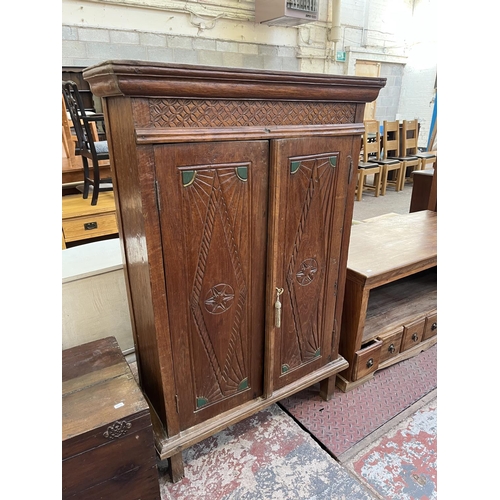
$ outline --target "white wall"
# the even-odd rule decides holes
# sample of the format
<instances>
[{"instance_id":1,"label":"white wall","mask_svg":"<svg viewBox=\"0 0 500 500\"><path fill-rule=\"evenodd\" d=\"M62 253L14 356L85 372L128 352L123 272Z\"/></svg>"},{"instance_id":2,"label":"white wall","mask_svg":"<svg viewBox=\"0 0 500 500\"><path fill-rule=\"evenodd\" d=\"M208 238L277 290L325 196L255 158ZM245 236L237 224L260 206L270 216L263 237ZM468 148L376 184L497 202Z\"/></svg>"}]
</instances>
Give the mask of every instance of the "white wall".
<instances>
[{"instance_id":1,"label":"white wall","mask_svg":"<svg viewBox=\"0 0 500 500\"><path fill-rule=\"evenodd\" d=\"M118 238L89 243L62 250L62 349L67 349L71 347L109 336L114 336L125 354L133 351L134 345L131 320L128 301L120 242Z\"/></svg>"}]
</instances>

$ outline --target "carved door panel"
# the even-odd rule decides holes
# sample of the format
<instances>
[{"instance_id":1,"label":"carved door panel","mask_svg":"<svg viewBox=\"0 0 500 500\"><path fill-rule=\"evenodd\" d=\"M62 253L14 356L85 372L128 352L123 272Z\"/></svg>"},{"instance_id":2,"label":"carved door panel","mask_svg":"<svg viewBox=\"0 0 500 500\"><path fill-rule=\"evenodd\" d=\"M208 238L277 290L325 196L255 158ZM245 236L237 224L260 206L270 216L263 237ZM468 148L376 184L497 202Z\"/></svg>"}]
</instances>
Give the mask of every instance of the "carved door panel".
<instances>
[{"instance_id":1,"label":"carved door panel","mask_svg":"<svg viewBox=\"0 0 500 500\"><path fill-rule=\"evenodd\" d=\"M229 142L155 146L155 163L162 236L174 367L181 427L185 429L261 395L264 340L264 310L267 227L269 141Z\"/></svg>"},{"instance_id":2,"label":"carved door panel","mask_svg":"<svg viewBox=\"0 0 500 500\"><path fill-rule=\"evenodd\" d=\"M270 192L275 194L270 203L271 219L276 221L271 237L269 252L271 261L268 306L276 301L277 288L284 290L280 297L281 309L281 325L271 322L274 329L274 347L273 388L280 388L311 372L336 358L336 340L334 336L334 317L344 216L346 205L348 178L352 164L350 153L353 144L352 137L326 138L313 137L302 139L289 139L273 141L271 159L276 168L271 178Z\"/></svg>"}]
</instances>

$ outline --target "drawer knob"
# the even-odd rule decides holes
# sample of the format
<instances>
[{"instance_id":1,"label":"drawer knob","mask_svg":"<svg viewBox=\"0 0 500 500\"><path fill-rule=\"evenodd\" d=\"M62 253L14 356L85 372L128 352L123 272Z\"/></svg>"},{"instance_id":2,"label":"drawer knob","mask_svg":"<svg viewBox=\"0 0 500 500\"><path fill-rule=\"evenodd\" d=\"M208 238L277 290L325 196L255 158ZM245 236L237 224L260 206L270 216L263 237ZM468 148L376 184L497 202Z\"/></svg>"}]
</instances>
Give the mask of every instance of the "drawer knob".
<instances>
[{"instance_id":1,"label":"drawer knob","mask_svg":"<svg viewBox=\"0 0 500 500\"><path fill-rule=\"evenodd\" d=\"M97 226L97 222L90 222L88 223L84 223L84 229L86 230L90 230L97 229L98 225Z\"/></svg>"},{"instance_id":2,"label":"drawer knob","mask_svg":"<svg viewBox=\"0 0 500 500\"><path fill-rule=\"evenodd\" d=\"M433 331L437 329L437 324L436 322L432 324L431 329Z\"/></svg>"},{"instance_id":3,"label":"drawer knob","mask_svg":"<svg viewBox=\"0 0 500 500\"><path fill-rule=\"evenodd\" d=\"M395 348L394 344L390 344L389 348L388 346L388 350L390 353L394 353L396 349Z\"/></svg>"},{"instance_id":4,"label":"drawer knob","mask_svg":"<svg viewBox=\"0 0 500 500\"><path fill-rule=\"evenodd\" d=\"M414 333L411 338L412 338L412 339L414 342L418 341L418 334L416 333Z\"/></svg>"},{"instance_id":5,"label":"drawer knob","mask_svg":"<svg viewBox=\"0 0 500 500\"><path fill-rule=\"evenodd\" d=\"M374 363L373 358L370 358L367 362L366 364L367 368L368 368L372 367Z\"/></svg>"}]
</instances>

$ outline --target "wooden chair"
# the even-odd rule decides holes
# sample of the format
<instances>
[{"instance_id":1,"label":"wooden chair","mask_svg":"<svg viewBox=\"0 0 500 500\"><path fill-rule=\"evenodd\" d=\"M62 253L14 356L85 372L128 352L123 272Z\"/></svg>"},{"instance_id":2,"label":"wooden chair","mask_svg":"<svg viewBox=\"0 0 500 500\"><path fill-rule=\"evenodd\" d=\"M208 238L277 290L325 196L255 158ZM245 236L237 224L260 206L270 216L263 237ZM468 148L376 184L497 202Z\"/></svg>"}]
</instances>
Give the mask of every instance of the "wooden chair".
<instances>
[{"instance_id":1,"label":"wooden chair","mask_svg":"<svg viewBox=\"0 0 500 500\"><path fill-rule=\"evenodd\" d=\"M364 189L374 189L375 197L379 197L381 185L381 176L383 167L376 162L380 160L380 137L379 122L375 120L368 120L364 122L365 131L363 135L362 150L360 156L360 160L358 164L358 181L356 199L362 201L362 194ZM366 183L366 176L374 174L374 181L372 185Z\"/></svg>"},{"instance_id":2,"label":"wooden chair","mask_svg":"<svg viewBox=\"0 0 500 500\"><path fill-rule=\"evenodd\" d=\"M399 159L403 164L403 172L401 178L400 190L403 190L406 180L411 180L411 174L413 171L420 170L421 166L421 159L416 155L419 153L418 148L418 120L403 120L400 140L400 155Z\"/></svg>"},{"instance_id":3,"label":"wooden chair","mask_svg":"<svg viewBox=\"0 0 500 500\"><path fill-rule=\"evenodd\" d=\"M401 182L403 174L403 163L398 159L400 155L400 126L399 121L383 121L382 148L381 160L376 162L383 167L381 178L381 195L385 195L388 184L393 185L396 192L401 190ZM393 177L389 180L389 172L393 172Z\"/></svg>"},{"instance_id":4,"label":"wooden chair","mask_svg":"<svg viewBox=\"0 0 500 500\"><path fill-rule=\"evenodd\" d=\"M421 162L420 170L424 170L428 168L430 164L430 168L435 168L435 164L437 163L437 151L426 151L424 152L420 152L416 155L420 158Z\"/></svg>"},{"instance_id":5,"label":"wooden chair","mask_svg":"<svg viewBox=\"0 0 500 500\"><path fill-rule=\"evenodd\" d=\"M437 154L433 151L419 151L418 146L419 125L418 120L405 120L403 122L401 138L401 153L403 157L399 159L405 163L404 172L404 178L402 179L401 189L403 189L406 180L411 180L411 172L421 170L427 168L429 164L434 165L437 159ZM409 171L408 167L414 167Z\"/></svg>"},{"instance_id":6,"label":"wooden chair","mask_svg":"<svg viewBox=\"0 0 500 500\"><path fill-rule=\"evenodd\" d=\"M87 199L91 185L93 189L91 205L96 205L98 200L99 191L109 191L113 189L111 178L100 178L99 161L105 160L109 160L109 155L108 144L106 140L102 141L96 140L96 122L103 122L104 118L102 114L88 114L85 110L82 99L78 91L77 85L71 81L62 81L62 91L65 104L71 118L72 125L76 134L77 140L77 149L82 158L84 174L83 199ZM90 174L89 159L92 163L92 168L93 174L91 178Z\"/></svg>"}]
</instances>

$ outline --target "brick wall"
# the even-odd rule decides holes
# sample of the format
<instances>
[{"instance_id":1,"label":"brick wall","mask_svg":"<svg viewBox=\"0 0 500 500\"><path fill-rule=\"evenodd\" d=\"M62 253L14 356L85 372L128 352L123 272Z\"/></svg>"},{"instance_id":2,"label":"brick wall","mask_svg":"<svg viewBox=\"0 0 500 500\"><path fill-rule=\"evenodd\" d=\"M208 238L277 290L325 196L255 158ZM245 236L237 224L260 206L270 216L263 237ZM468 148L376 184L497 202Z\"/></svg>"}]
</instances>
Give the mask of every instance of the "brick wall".
<instances>
[{"instance_id":1,"label":"brick wall","mask_svg":"<svg viewBox=\"0 0 500 500\"><path fill-rule=\"evenodd\" d=\"M299 61L296 56L296 49L292 47L252 43L222 41L213 39L132 31L66 26L62 27L62 50L63 56L62 65L84 67L110 59L125 59L192 64L290 71L299 71Z\"/></svg>"},{"instance_id":2,"label":"brick wall","mask_svg":"<svg viewBox=\"0 0 500 500\"><path fill-rule=\"evenodd\" d=\"M254 22L252 0L226 0L199 2L187 0L185 7L177 0L109 0L103 3L92 0L63 0L62 53L62 66L86 67L110 59L125 59L273 70L313 72L354 75L356 59L380 62L381 76L388 80L377 101L376 119L419 119L421 123L419 146L426 147L433 110L434 86L437 72L436 11L437 0L341 0L341 40L335 44L328 40L328 0L320 0L320 18L318 22L288 28L262 25ZM343 63L335 61L336 51L347 51L347 61ZM210 11L208 17L200 14L207 7Z\"/></svg>"}]
</instances>

